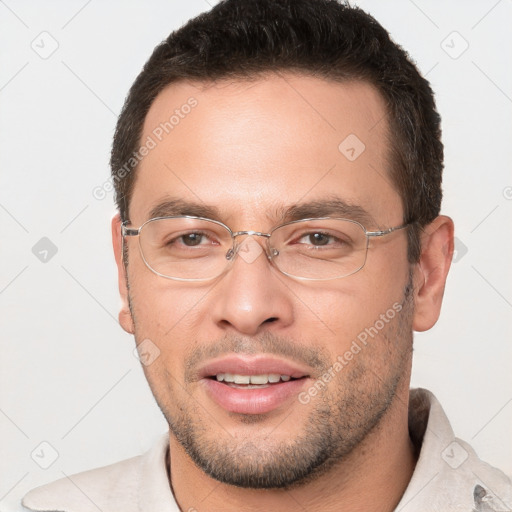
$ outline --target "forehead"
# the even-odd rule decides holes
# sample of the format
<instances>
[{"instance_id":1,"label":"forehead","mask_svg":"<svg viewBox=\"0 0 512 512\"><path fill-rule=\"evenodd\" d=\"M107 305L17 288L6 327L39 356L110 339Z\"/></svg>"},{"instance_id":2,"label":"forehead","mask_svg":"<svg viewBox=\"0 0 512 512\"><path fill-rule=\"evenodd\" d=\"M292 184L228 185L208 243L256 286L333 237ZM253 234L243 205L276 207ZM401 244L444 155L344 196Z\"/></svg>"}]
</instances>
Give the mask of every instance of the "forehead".
<instances>
[{"instance_id":1,"label":"forehead","mask_svg":"<svg viewBox=\"0 0 512 512\"><path fill-rule=\"evenodd\" d=\"M384 224L401 218L401 202L389 175L389 140L385 104L379 93L369 84L361 82L340 83L307 76L288 73L267 75L249 80L221 81L209 84L180 82L167 87L155 100L146 116L141 143L151 147L138 166L130 209L131 222L145 221L157 204L168 199L179 199L215 207L224 221L244 219L244 223L261 220L263 215L271 222L286 206L336 197L363 208Z\"/></svg>"}]
</instances>

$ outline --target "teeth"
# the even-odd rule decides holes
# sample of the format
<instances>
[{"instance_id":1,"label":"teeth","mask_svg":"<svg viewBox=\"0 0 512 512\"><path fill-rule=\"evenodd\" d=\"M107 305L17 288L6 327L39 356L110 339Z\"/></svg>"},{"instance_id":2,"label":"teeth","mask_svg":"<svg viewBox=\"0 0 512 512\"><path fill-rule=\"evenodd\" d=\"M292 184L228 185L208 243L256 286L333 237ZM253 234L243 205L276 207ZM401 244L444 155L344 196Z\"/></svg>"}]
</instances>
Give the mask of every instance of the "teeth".
<instances>
[{"instance_id":1,"label":"teeth","mask_svg":"<svg viewBox=\"0 0 512 512\"><path fill-rule=\"evenodd\" d=\"M250 376L250 383L253 384L267 384L268 382L268 375L252 375L254 376Z\"/></svg>"},{"instance_id":2,"label":"teeth","mask_svg":"<svg viewBox=\"0 0 512 512\"><path fill-rule=\"evenodd\" d=\"M290 380L292 378L288 375L273 374L247 375L243 375L227 373L220 373L216 375L216 380L220 382L226 382L238 384L245 384L264 385L270 383L278 383L280 380L285 382Z\"/></svg>"}]
</instances>

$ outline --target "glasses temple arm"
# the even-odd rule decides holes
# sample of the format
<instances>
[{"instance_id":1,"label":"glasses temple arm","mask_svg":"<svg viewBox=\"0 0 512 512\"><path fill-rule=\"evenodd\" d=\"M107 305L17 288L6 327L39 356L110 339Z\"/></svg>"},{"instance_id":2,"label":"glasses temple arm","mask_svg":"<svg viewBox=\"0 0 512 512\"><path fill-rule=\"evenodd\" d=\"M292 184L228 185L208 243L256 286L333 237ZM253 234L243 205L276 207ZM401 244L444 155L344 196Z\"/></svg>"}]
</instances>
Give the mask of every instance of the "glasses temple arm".
<instances>
[{"instance_id":1,"label":"glasses temple arm","mask_svg":"<svg viewBox=\"0 0 512 512\"><path fill-rule=\"evenodd\" d=\"M398 230L404 229L410 226L413 223L405 223L405 224L398 226L389 228L385 230L371 231L366 231L366 235L369 237L375 237L384 236Z\"/></svg>"}]
</instances>

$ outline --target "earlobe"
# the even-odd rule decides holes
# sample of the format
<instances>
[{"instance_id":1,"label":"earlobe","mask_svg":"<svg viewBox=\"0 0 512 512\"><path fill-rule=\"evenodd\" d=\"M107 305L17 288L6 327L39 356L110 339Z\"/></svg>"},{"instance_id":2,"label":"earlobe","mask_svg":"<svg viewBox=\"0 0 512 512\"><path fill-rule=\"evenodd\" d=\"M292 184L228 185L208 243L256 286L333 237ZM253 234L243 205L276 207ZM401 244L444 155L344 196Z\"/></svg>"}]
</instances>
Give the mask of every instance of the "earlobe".
<instances>
[{"instance_id":1,"label":"earlobe","mask_svg":"<svg viewBox=\"0 0 512 512\"><path fill-rule=\"evenodd\" d=\"M421 256L414 273L415 295L415 309L413 323L413 330L418 331L424 331L430 329L437 321L439 317L447 275L452 261L454 247L453 243L454 227L452 219L446 216L438 216L434 221L425 227L421 237Z\"/></svg>"},{"instance_id":2,"label":"earlobe","mask_svg":"<svg viewBox=\"0 0 512 512\"><path fill-rule=\"evenodd\" d=\"M118 212L113 218L111 223L112 231L112 240L115 258L118 270L118 283L120 295L122 303L119 315L119 322L123 329L130 334L134 334L134 324L129 305L126 269L123 258L123 239L121 233L121 219Z\"/></svg>"}]
</instances>

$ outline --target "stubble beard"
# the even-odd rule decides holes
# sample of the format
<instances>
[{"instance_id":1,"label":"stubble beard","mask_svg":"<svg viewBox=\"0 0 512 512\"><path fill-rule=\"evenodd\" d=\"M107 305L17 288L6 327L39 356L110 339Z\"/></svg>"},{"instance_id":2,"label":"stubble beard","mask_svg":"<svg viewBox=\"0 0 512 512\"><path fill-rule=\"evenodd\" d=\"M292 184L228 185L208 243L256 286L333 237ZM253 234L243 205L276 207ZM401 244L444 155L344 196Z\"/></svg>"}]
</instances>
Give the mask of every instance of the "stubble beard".
<instances>
[{"instance_id":1,"label":"stubble beard","mask_svg":"<svg viewBox=\"0 0 512 512\"><path fill-rule=\"evenodd\" d=\"M312 398L310 410L299 433L294 439L278 443L270 436L256 436L252 428L250 436L236 439L210 418L203 408L179 390L173 389L174 379L170 379L163 394L148 380L156 400L169 425L172 434L198 468L217 481L238 487L255 489L292 488L316 479L344 461L379 424L386 413L397 399L397 391L410 370L412 347L412 316L414 310L411 278L405 289L400 313L381 330L379 334L336 375L323 392ZM371 344L386 343L389 354L386 358L387 370L384 375L378 375L372 367ZM257 351L285 355L279 348L285 341L267 332L255 346ZM265 415L240 415L240 423L254 424L265 421ZM317 367L323 366L324 371L333 364L319 356L309 356ZM231 338L227 343L235 351L242 351ZM297 402L292 407L304 407Z\"/></svg>"}]
</instances>

